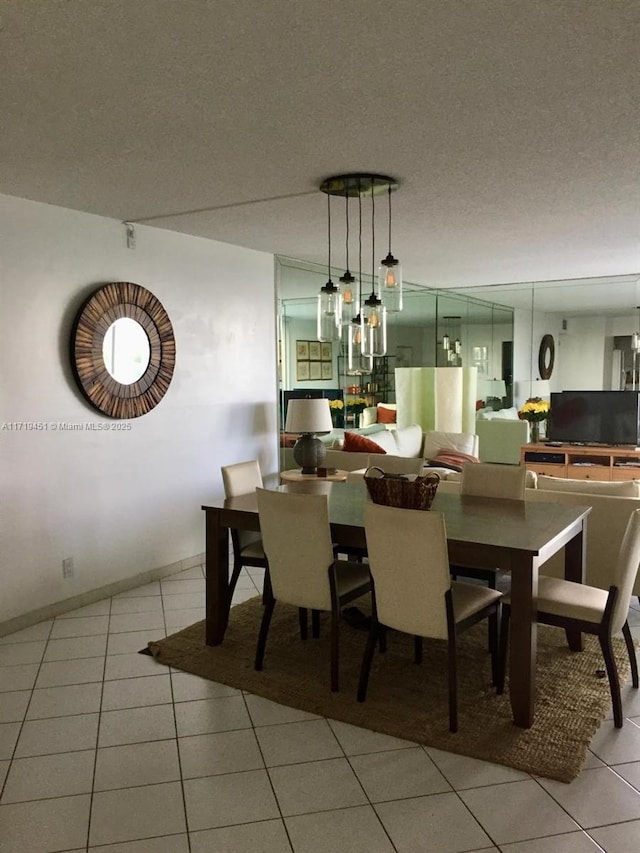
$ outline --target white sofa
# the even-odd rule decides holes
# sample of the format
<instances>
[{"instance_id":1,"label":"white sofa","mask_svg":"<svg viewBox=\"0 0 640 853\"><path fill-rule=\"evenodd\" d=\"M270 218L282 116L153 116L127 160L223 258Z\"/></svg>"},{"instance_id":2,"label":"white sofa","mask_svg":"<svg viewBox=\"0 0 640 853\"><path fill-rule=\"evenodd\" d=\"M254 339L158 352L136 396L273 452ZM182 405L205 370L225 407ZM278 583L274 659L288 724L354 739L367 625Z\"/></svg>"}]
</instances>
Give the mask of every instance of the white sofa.
<instances>
[{"instance_id":1,"label":"white sofa","mask_svg":"<svg viewBox=\"0 0 640 853\"><path fill-rule=\"evenodd\" d=\"M602 482L565 479L527 473L533 477L528 477L525 500L532 501L588 506L592 508L587 520L585 583L604 589L609 589L611 574L630 513L636 509L640 509L640 481L616 482ZM562 577L565 552L561 551L542 566L542 573ZM452 477L440 483L439 489L448 492L459 492L459 481ZM634 595L640 595L640 572L634 588Z\"/></svg>"},{"instance_id":2,"label":"white sofa","mask_svg":"<svg viewBox=\"0 0 640 853\"><path fill-rule=\"evenodd\" d=\"M427 463L434 461L441 450L451 450L478 457L478 437L472 434L431 431L424 433L418 423L401 429L385 430L382 426L377 432L368 432L366 437L384 450L387 455L400 457L421 458ZM368 466L376 463L376 455L380 456L367 450L360 452L345 450L334 446L328 448L324 462L325 466L351 472L363 472ZM284 448L282 460L283 470L296 467L290 448ZM453 473L451 469L431 464L428 469L435 470L445 479ZM339 433L334 433L334 443L340 443Z\"/></svg>"}]
</instances>

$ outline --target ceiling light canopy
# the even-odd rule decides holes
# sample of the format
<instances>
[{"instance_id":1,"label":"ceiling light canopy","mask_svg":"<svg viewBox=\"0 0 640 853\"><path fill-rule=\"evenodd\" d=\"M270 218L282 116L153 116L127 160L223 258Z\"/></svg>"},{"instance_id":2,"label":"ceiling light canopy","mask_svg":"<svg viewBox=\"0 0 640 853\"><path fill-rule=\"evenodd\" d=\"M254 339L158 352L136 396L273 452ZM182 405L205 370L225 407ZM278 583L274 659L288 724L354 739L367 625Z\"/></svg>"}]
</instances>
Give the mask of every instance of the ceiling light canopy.
<instances>
[{"instance_id":1,"label":"ceiling light canopy","mask_svg":"<svg viewBox=\"0 0 640 853\"><path fill-rule=\"evenodd\" d=\"M320 185L320 190L327 195L328 247L328 260L329 276L319 295L317 324L319 340L337 340L341 337L343 321L347 331L350 367L355 372L356 355L367 358L384 356L386 352L386 333L387 312L402 311L402 280L400 263L391 253L391 192L398 188L398 182L392 177L371 173L350 173L326 178ZM340 287L336 288L331 279L331 196L338 196L345 199L345 249L346 261L345 272L340 278ZM371 199L371 235L372 265L371 274L372 288L370 296L363 302L362 296L362 199ZM385 193L388 199L388 217L389 251L376 271L375 256L375 196ZM359 222L359 278L355 279L349 268L349 198L358 198Z\"/></svg>"}]
</instances>

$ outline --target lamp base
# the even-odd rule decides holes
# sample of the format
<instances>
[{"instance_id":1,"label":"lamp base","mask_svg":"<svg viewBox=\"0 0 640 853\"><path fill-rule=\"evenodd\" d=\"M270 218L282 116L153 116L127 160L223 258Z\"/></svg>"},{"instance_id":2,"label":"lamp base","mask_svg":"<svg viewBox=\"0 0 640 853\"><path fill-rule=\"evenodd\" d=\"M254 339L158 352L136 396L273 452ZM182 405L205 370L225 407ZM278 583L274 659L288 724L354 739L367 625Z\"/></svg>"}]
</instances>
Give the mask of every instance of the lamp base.
<instances>
[{"instance_id":1,"label":"lamp base","mask_svg":"<svg viewBox=\"0 0 640 853\"><path fill-rule=\"evenodd\" d=\"M326 453L325 446L315 434L307 433L300 436L295 443L293 449L293 455L294 459L301 467L301 474L316 474L318 466L322 466Z\"/></svg>"}]
</instances>

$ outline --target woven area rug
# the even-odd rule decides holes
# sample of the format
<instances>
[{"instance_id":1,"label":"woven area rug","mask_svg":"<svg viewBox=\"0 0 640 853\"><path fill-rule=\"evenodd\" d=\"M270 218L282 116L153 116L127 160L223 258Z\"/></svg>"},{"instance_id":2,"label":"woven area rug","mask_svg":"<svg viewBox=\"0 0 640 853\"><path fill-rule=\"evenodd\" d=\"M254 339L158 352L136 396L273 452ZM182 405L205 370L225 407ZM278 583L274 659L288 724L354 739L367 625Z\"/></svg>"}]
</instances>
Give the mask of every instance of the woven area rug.
<instances>
[{"instance_id":1,"label":"woven area rug","mask_svg":"<svg viewBox=\"0 0 640 853\"><path fill-rule=\"evenodd\" d=\"M447 670L446 643L425 640L423 664L413 664L413 638L389 631L387 654L375 653L366 703L358 703L355 697L366 632L344 624L341 628L340 665L340 693L332 694L329 688L329 615L322 615L320 639L299 640L297 609L277 603L267 643L263 672L254 672L253 661L262 609L260 596L233 607L223 645L208 648L204 641L204 622L199 622L163 640L149 643L149 651L161 663L306 711L440 749L482 759L567 783L576 777L584 761L588 745L610 706L610 694L597 639L585 635L585 649L581 654L569 651L563 631L540 625L538 629L538 663L535 725L527 730L513 726L508 694L497 696L490 682L490 660L486 647L486 626L481 624L462 634L458 642L459 731L452 735L448 730ZM629 662L621 639L615 648L622 685L629 677Z\"/></svg>"}]
</instances>

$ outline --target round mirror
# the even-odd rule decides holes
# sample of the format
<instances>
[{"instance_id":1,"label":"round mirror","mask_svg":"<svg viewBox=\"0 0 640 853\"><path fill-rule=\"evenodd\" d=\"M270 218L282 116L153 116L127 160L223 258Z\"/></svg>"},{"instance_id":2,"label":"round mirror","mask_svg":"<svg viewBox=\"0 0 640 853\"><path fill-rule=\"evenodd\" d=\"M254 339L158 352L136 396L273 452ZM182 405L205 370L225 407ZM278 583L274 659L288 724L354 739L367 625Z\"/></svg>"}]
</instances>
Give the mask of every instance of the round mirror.
<instances>
[{"instance_id":1,"label":"round mirror","mask_svg":"<svg viewBox=\"0 0 640 853\"><path fill-rule=\"evenodd\" d=\"M104 337L102 351L105 366L110 375L121 384L129 385L140 379L146 371L150 356L150 346L148 337L142 326L131 318L120 318L111 324Z\"/></svg>"},{"instance_id":2,"label":"round mirror","mask_svg":"<svg viewBox=\"0 0 640 853\"><path fill-rule=\"evenodd\" d=\"M161 303L152 293L139 285L129 282L114 282L101 287L89 297L76 316L71 337L71 357L74 374L82 393L95 408L112 418L129 419L146 414L160 402L167 391L173 375L176 351L172 325Z\"/></svg>"}]
</instances>

